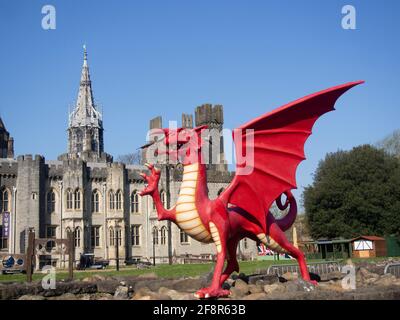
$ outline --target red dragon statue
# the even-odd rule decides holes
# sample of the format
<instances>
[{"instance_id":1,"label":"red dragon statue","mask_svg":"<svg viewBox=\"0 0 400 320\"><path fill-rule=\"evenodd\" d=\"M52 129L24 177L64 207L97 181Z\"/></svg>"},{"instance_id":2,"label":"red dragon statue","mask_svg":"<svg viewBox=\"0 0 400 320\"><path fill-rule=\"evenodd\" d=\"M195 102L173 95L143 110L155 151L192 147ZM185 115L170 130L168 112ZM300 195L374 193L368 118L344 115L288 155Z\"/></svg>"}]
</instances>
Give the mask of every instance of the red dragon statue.
<instances>
[{"instance_id":1,"label":"red dragon statue","mask_svg":"<svg viewBox=\"0 0 400 320\"><path fill-rule=\"evenodd\" d=\"M203 142L201 133L206 127L167 129L160 129L164 137L163 142L169 156L178 158L183 165L183 177L176 205L169 210L163 207L158 189L160 170L150 164L146 164L150 171L151 175L141 174L147 184L141 195L151 195L155 204L159 220L170 220L191 237L203 243L215 243L217 258L211 285L196 292L197 298L207 298L228 296L231 292L222 288L224 281L235 271L240 271L236 256L238 242L246 237L262 243L276 252L287 253L298 261L302 278L315 284L310 278L304 255L301 251L288 241L284 233L295 221L297 213L296 201L291 192L296 186L296 171L299 164L304 158L304 145L311 132L313 125L320 116L332 110L337 99L350 88L364 82L357 81L330 88L304 97L263 115L243 125L233 131L237 159L251 149L254 157L251 163L237 163L235 176L229 186L214 200L209 199L208 194L206 170L201 150ZM289 208L287 213L282 219L275 219L269 210L274 201L281 210ZM287 197L285 203L280 202L283 194Z\"/></svg>"}]
</instances>

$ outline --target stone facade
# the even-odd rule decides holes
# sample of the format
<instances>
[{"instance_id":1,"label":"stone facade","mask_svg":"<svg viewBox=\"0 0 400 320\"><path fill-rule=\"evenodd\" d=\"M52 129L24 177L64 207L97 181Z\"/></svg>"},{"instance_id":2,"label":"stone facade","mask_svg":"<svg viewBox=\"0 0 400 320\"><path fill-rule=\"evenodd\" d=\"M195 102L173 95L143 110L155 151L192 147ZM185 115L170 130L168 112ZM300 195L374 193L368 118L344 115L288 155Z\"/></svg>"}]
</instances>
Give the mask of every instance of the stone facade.
<instances>
[{"instance_id":1,"label":"stone facade","mask_svg":"<svg viewBox=\"0 0 400 320\"><path fill-rule=\"evenodd\" d=\"M111 265L115 263L117 238L121 263L131 260L152 260L154 255L157 263L168 263L168 226L167 222L157 220L157 215L150 197L140 197L138 192L144 188L144 182L140 174L148 169L142 165L130 165L114 162L112 156L104 152L102 115L95 106L87 61L87 55L85 50L79 91L75 110L70 114L68 132L68 151L53 161L45 160L43 156L22 155L14 159L13 141L0 118L0 215L10 211L11 225L9 237L0 239L0 252L21 253L26 252L28 229L34 229L37 238L66 238L68 230L74 232L76 261L82 253L94 253L96 257L110 260ZM174 261L178 263L189 257L195 256L208 259L215 254L214 244L202 244L181 234L180 229L172 223L172 251ZM228 171L223 159L223 145L216 150L217 156L223 163L208 168L210 198L215 198L231 181L233 174ZM196 126L206 124L215 130L211 139L220 139L218 134L223 128L223 106L204 105L196 108L195 119ZM175 204L181 182L182 169L178 166L170 169L170 185L171 203ZM249 258L255 257L257 253L256 243L246 239L240 246L242 256ZM37 266L49 263L62 267L66 258L59 255L50 255ZM160 184L162 199L166 200L166 167L160 164L163 172ZM193 115L182 114L182 127L193 127ZM150 128L160 128L162 124L161 116L150 121ZM144 152L143 160L151 162L152 159L147 159Z\"/></svg>"}]
</instances>

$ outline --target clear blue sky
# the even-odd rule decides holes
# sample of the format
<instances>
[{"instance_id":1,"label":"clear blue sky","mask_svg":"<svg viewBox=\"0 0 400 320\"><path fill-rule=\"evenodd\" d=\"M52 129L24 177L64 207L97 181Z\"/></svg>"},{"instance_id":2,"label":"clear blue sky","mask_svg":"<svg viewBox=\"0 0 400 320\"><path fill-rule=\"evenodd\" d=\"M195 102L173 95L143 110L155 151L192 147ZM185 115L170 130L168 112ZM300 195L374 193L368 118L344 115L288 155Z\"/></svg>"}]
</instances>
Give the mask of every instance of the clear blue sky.
<instances>
[{"instance_id":1,"label":"clear blue sky","mask_svg":"<svg viewBox=\"0 0 400 320\"><path fill-rule=\"evenodd\" d=\"M54 159L67 149L67 111L76 99L82 62L82 45L86 42L95 98L104 110L105 150L115 156L131 152L143 143L150 118L162 114L164 121L179 119L182 112L189 112L202 103L224 104L225 126L232 129L259 115L300 97L331 86L359 79L366 80L366 84L353 89L339 100L336 111L323 117L314 128L314 133L306 144L306 160L300 165L297 176L300 189L310 183L318 162L326 153L366 143L374 143L399 127L400 107L398 100L400 69L399 19L400 1L232 1L77 1L18 1L0 0L0 114L15 140L16 154L42 154L48 159ZM345 30L341 28L341 8L348 3L354 5L357 11L357 30ZM47 3L56 6L57 29L45 31L41 27L41 7Z\"/></svg>"}]
</instances>

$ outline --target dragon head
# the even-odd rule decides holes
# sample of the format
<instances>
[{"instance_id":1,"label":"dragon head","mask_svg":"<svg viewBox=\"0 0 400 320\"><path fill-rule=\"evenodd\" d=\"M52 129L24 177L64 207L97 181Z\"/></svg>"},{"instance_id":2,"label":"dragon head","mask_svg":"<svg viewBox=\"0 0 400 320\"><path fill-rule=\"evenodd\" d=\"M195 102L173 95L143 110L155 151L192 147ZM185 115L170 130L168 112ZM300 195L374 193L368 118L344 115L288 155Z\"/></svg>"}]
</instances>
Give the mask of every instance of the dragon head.
<instances>
[{"instance_id":1,"label":"dragon head","mask_svg":"<svg viewBox=\"0 0 400 320\"><path fill-rule=\"evenodd\" d=\"M157 156L167 155L172 162L180 162L183 164L188 164L200 161L199 156L201 152L201 148L203 145L205 140L202 134L203 130L207 129L207 126L204 125L193 128L179 128L173 129L169 128L157 129L152 129L150 134L154 140L143 147L155 146L154 153Z\"/></svg>"}]
</instances>

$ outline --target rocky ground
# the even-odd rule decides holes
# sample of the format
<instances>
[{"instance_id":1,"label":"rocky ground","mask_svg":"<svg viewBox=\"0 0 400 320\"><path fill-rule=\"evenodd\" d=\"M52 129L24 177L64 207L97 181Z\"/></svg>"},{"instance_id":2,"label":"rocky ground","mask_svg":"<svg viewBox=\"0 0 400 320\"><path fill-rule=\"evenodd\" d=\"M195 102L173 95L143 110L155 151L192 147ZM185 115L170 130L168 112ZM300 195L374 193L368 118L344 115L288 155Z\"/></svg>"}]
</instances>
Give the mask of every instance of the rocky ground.
<instances>
[{"instance_id":1,"label":"rocky ground","mask_svg":"<svg viewBox=\"0 0 400 320\"><path fill-rule=\"evenodd\" d=\"M333 272L320 277L319 285L315 286L303 281L296 274L288 273L280 277L262 274L247 276L243 274L231 278L224 284L224 288L229 289L231 293L230 297L220 300L252 300L311 299L328 300L343 299L347 300L370 299L400 299L400 279L390 274L383 275L384 267L388 261L383 261L378 264L360 263L356 265L356 290L347 290L342 287L342 279L345 275L338 272ZM44 290L40 283L23 284L19 283L0 283L0 299L36 300L195 300L193 293L210 282L212 274L191 278L177 279L162 279L151 273L140 276L132 277L105 277L98 275L80 280L65 282L58 282L55 290Z\"/></svg>"}]
</instances>

